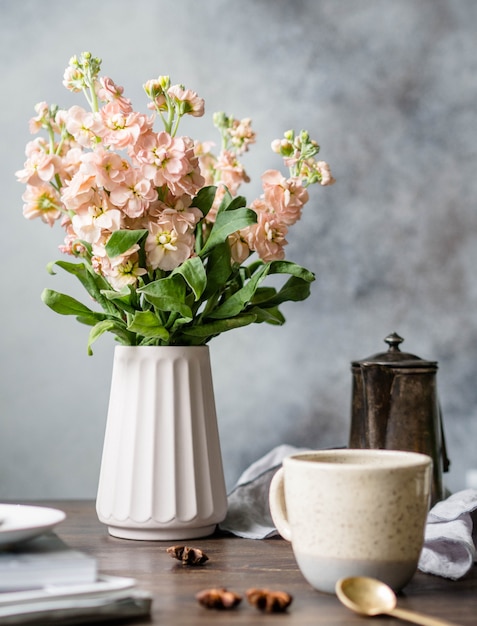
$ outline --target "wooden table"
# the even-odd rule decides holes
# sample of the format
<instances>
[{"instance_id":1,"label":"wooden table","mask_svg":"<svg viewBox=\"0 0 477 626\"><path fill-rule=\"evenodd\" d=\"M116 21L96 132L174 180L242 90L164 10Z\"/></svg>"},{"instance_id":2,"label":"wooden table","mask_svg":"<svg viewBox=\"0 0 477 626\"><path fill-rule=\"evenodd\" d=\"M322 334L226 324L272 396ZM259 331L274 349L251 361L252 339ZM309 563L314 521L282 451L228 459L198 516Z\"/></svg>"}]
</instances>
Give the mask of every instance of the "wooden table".
<instances>
[{"instance_id":1,"label":"wooden table","mask_svg":"<svg viewBox=\"0 0 477 626\"><path fill-rule=\"evenodd\" d=\"M284 626L346 626L372 624L376 626L401 623L386 617L365 618L354 614L340 604L336 597L315 591L304 579L296 565L290 545L282 539L248 540L219 534L210 538L180 542L140 542L116 539L108 535L107 530L96 518L94 503L81 501L63 502L42 503L65 510L68 518L57 527L57 532L70 546L96 556L101 573L136 578L139 587L153 594L152 619L134 620L135 624L160 624L164 626L233 625L263 626L272 623ZM475 626L477 622L477 566L462 580L452 581L418 572L399 599L399 603L404 607L448 619L463 626ZM240 593L251 587L264 587L285 590L293 595L294 601L285 614L263 614L243 600L239 607L231 611L208 610L199 605L195 598L196 592L209 587L225 587ZM201 567L187 567L172 559L166 552L166 547L179 543L201 548L209 557L209 561Z\"/></svg>"}]
</instances>

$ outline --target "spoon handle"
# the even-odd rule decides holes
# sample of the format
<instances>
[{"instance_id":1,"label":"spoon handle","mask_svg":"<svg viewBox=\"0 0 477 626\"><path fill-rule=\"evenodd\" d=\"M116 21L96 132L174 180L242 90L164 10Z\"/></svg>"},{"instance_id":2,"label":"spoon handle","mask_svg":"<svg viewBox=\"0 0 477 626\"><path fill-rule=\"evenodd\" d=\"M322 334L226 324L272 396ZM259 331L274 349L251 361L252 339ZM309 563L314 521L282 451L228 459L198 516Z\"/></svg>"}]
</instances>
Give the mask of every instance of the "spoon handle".
<instances>
[{"instance_id":1,"label":"spoon handle","mask_svg":"<svg viewBox=\"0 0 477 626\"><path fill-rule=\"evenodd\" d=\"M452 622L433 617L417 612L401 608L396 608L389 612L389 614L397 618L423 626L459 626Z\"/></svg>"}]
</instances>

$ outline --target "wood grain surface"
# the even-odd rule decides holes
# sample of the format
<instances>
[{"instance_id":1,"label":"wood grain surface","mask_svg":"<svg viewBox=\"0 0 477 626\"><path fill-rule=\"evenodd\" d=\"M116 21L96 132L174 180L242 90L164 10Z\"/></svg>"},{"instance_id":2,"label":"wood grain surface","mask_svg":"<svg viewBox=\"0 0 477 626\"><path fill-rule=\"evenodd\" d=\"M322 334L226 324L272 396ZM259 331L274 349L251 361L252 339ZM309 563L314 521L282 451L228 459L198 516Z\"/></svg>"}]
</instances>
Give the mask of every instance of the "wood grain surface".
<instances>
[{"instance_id":1,"label":"wood grain surface","mask_svg":"<svg viewBox=\"0 0 477 626\"><path fill-rule=\"evenodd\" d=\"M152 619L134 620L135 624L160 624L168 626L200 626L242 624L262 626L271 623L286 626L345 626L373 624L377 626L400 622L387 617L365 618L354 614L340 604L336 597L315 591L304 579L297 567L290 545L282 539L248 540L219 533L210 538L178 542L140 542L117 539L108 535L107 530L97 519L93 502L77 501L50 501L41 503L60 508L67 513L67 518L57 529L57 533L71 546L97 557L101 573L136 578L139 587L153 594ZM400 606L450 620L463 626L475 626L477 622L477 566L466 577L458 581L452 581L418 572L397 600ZM293 595L293 602L285 614L264 614L248 604L244 593L251 587L263 587L286 591ZM199 605L195 597L197 592L211 587L224 587L244 595L242 603L235 609L228 611L209 610ZM166 552L167 546L183 544L202 549L210 558L204 565L196 567L184 566Z\"/></svg>"}]
</instances>

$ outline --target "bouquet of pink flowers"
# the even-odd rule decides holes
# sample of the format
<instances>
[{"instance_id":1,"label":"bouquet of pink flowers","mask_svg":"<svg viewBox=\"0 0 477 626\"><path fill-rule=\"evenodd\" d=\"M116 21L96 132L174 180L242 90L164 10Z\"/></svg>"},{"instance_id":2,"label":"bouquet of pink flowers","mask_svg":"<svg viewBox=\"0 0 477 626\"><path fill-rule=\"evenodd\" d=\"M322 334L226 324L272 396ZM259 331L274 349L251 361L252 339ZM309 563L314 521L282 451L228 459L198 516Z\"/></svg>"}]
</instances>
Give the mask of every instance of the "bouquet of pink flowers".
<instances>
[{"instance_id":1,"label":"bouquet of pink flowers","mask_svg":"<svg viewBox=\"0 0 477 626\"><path fill-rule=\"evenodd\" d=\"M179 120L186 115L198 117L204 114L204 102L196 93L162 76L143 85L149 101L150 114L136 113L120 86L100 73L101 61L87 52L71 59L63 77L65 88L85 94L90 110L74 105L66 111L42 102L35 106L36 116L30 120L31 133L45 132L27 144L24 169L16 173L18 180L26 185L23 213L27 219L39 218L50 226L59 221L66 234L60 250L78 261L58 260L47 267L51 274L55 265L77 277L100 310L94 309L65 294L45 288L41 299L58 314L73 315L81 322L91 326L87 350L104 332L111 332L123 345L202 345L224 331L254 323L283 324L285 320L278 307L285 301L299 301L307 298L314 275L306 269L284 259L287 231L300 217L311 184L329 185L334 182L327 163L316 159L320 146L305 132L286 132L283 139L272 142L272 149L283 157L289 176L272 169L262 174L263 194L249 205L238 193L241 183L250 181L238 158L256 141L249 119L238 120L219 112L213 119L222 139L218 156L212 152L213 144L196 142L187 136L178 135ZM288 276L281 289L261 285L266 277L275 273ZM163 128L154 131L155 119L160 118ZM255 253L257 258L245 266L244 262Z\"/></svg>"}]
</instances>

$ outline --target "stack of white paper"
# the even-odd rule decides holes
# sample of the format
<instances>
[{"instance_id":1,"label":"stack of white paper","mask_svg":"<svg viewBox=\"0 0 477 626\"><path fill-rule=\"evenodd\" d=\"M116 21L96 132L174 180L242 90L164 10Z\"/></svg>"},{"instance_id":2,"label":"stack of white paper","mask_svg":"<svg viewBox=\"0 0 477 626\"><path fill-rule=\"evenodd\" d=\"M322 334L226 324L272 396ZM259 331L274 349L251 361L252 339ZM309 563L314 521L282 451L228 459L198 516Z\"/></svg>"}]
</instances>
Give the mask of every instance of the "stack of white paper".
<instances>
[{"instance_id":1,"label":"stack of white paper","mask_svg":"<svg viewBox=\"0 0 477 626\"><path fill-rule=\"evenodd\" d=\"M19 624L81 624L91 621L95 622L146 615L151 611L151 597L137 589L132 578L98 576L96 559L90 555L71 549L53 531L11 546L4 546L0 551L0 625Z\"/></svg>"},{"instance_id":2,"label":"stack of white paper","mask_svg":"<svg viewBox=\"0 0 477 626\"><path fill-rule=\"evenodd\" d=\"M133 579L116 577L101 577L95 582L84 585L54 585L37 590L0 593L0 625L19 624L81 624L91 621L96 622L122 618L130 618L149 614L152 601L149 595L137 589Z\"/></svg>"}]
</instances>

